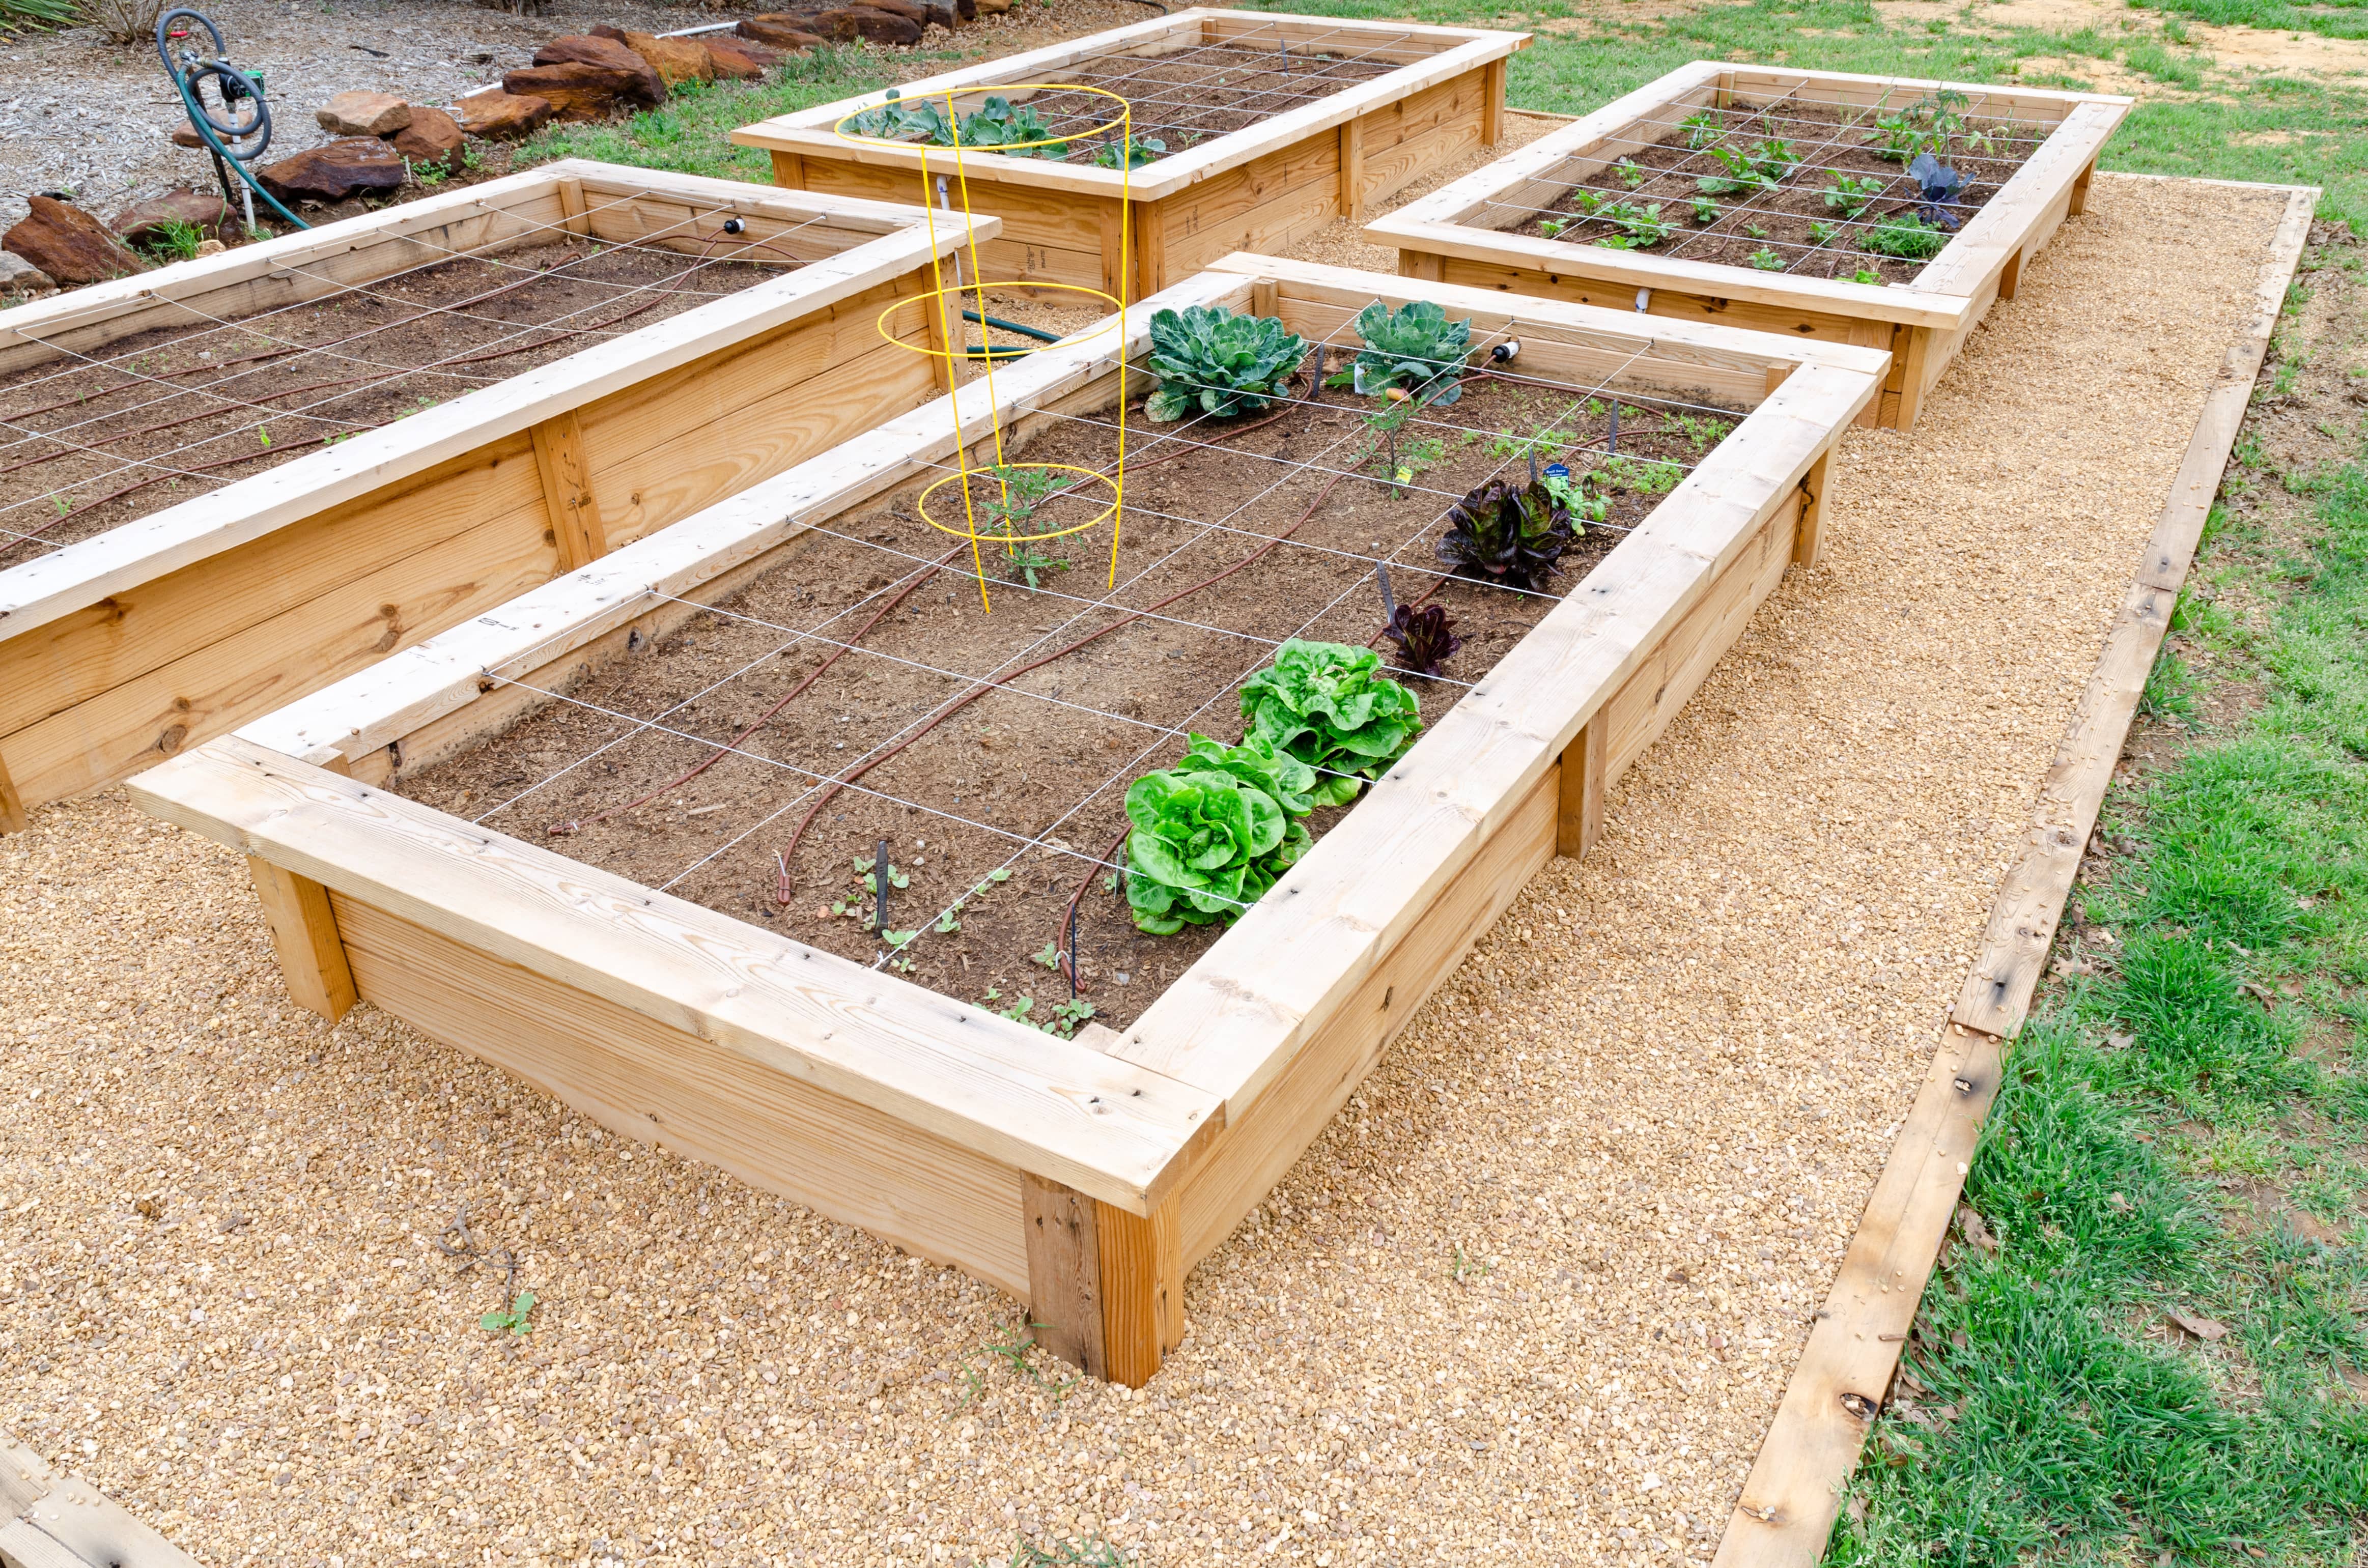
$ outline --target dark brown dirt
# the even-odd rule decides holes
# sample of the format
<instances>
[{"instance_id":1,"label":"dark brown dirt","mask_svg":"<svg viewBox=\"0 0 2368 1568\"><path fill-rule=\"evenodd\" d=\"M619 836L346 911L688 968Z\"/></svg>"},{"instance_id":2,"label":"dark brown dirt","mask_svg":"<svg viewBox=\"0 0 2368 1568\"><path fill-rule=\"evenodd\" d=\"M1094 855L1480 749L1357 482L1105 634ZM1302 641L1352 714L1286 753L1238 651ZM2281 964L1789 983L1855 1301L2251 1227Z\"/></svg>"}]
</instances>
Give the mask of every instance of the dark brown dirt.
<instances>
[{"instance_id":1,"label":"dark brown dirt","mask_svg":"<svg viewBox=\"0 0 2368 1568\"><path fill-rule=\"evenodd\" d=\"M1415 50L1350 44L1336 51L1309 52L1296 41L1286 57L1276 41L1262 44L1254 38L1235 43L1210 44L1156 58L1090 60L1066 74L1066 79L1099 91L1009 95L1033 108L1053 133L1085 137L1065 161L1083 162L1092 158L1092 149L1119 142L1118 106L1101 92L1124 98L1135 140L1162 142L1161 155L1174 156L1213 137L1263 124L1280 115L1383 75L1420 56ZM973 101L957 99L957 111L967 114L977 107Z\"/></svg>"},{"instance_id":2,"label":"dark brown dirt","mask_svg":"<svg viewBox=\"0 0 2368 1568\"><path fill-rule=\"evenodd\" d=\"M278 465L329 442L394 420L780 275L782 267L697 258L666 250L567 242L438 264L315 302L214 325L163 328L109 346L94 364L51 363L0 381L0 568L12 566Z\"/></svg>"},{"instance_id":3,"label":"dark brown dirt","mask_svg":"<svg viewBox=\"0 0 2368 1568\"><path fill-rule=\"evenodd\" d=\"M1607 216L1585 217L1585 198L1657 214L1677 230L1641 253L1755 268L1754 255L1776 259L1765 271L1848 280L1863 270L1886 282L1911 280L1930 261L1877 254L1861 242L1883 222L1918 210L1918 187L1906 173L1907 161L1877 156L1886 139L1874 126L1877 111L1788 102L1703 111L1698 119L1659 129L1666 139L1639 145L1632 159L1600 174L1512 231L1535 236L1549 223L1564 224L1553 236L1573 244L1596 244L1634 232ZM1972 128L1994 137L1987 145L1955 135L1940 159L1966 176L1968 184L1947 213L1960 224L1987 202L2043 142L2047 128L2003 124L1975 113ZM1708 194L1700 182L1730 176L1716 154L1726 149L1748 158L1770 142L1789 143L1797 162L1774 192ZM1851 219L1826 199L1839 176L1881 181L1882 189ZM1716 216L1705 224L1697 216L1697 201Z\"/></svg>"},{"instance_id":4,"label":"dark brown dirt","mask_svg":"<svg viewBox=\"0 0 2368 1568\"><path fill-rule=\"evenodd\" d=\"M1565 390L1481 381L1400 437L1399 461L1420 472L1398 493L1380 483L1380 457L1317 498L1368 442L1367 404L1338 392L1235 433L1204 426L1186 447L1130 423L1127 503L1112 593L1109 534L1100 525L1033 548L1070 560L1032 591L1007 581L989 549L991 614L965 567L968 545L921 520L911 494L808 537L780 567L667 641L598 672L506 733L401 784L409 796L863 962L884 957L857 867L883 837L907 886L892 889L889 927L922 931L905 950L912 978L942 993L1008 1007L1026 998L1038 1023L1070 995L1050 961L1078 884L1085 993L1107 1023L1131 1020L1215 937L1215 926L1157 938L1135 931L1121 892L1102 884L1131 780L1177 759L1185 732L1239 738L1238 685L1287 637L1378 642L1383 618L1372 562L1386 559L1401 599L1438 597L1466 641L1440 681L1404 674L1432 721L1541 619L1554 599L1444 576L1432 553L1443 511L1460 494L1499 472L1526 475L1528 457L1497 434L1554 427L1600 455L1610 411ZM829 801L788 860L784 907L780 856L823 781L910 738L978 681L1030 663L1235 563L1304 517L1294 535L1252 566L984 696ZM1704 412L1623 404L1620 452L1691 465L1729 426ZM779 703L918 572L929 579L817 683L691 783L666 788ZM1073 421L1042 434L1025 460L1106 470L1116 449L1109 426ZM1610 527L1590 529L1553 585L1565 592L1656 503L1654 494L1621 494ZM1046 530L1087 523L1109 505L1105 499L1048 501L1032 526ZM960 494L950 484L928 501L932 517L960 520ZM1318 836L1341 812L1310 820Z\"/></svg>"}]
</instances>

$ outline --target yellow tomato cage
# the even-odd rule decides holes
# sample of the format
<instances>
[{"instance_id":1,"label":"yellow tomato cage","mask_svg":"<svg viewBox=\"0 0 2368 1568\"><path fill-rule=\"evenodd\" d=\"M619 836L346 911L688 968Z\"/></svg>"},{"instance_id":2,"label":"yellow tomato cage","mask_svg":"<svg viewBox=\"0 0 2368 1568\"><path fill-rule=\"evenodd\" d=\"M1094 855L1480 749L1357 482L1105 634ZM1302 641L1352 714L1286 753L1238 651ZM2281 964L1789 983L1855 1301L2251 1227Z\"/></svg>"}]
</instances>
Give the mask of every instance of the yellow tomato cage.
<instances>
[{"instance_id":1,"label":"yellow tomato cage","mask_svg":"<svg viewBox=\"0 0 2368 1568\"><path fill-rule=\"evenodd\" d=\"M1112 499L1107 508L1077 525L1030 534L1014 533L1007 509L1002 532L988 539L1008 550L1082 532L1108 520L1112 524L1109 584L1114 589L1123 502L1128 371L1123 329L1130 278L1131 178L1134 156L1131 108L1121 95L1106 89L1064 83L945 89L945 124L952 130L953 182L964 218L970 218L964 151L1002 153L1070 144L1118 126L1121 187L1118 297L1082 285L1017 281L990 285L980 267L974 229L969 239L969 282L963 282L958 259L955 282L948 286L933 250L933 289L925 296L938 312L939 329L934 346L913 345L897 336L888 321L902 303L883 309L877 324L883 338L907 351L945 357L951 363L971 358L958 306L950 313L947 298L970 290L984 335L989 287L1019 287L1087 294L1110 303L1116 312L1110 323L1087 335L1119 332L1118 459L1110 472L1058 463L1006 463L999 404L991 387L996 358L991 344L978 355L987 382L996 478L1005 508L1009 506L1009 475L1016 468L1071 472L1108 486ZM955 100L997 91L1010 93L1050 91L1082 93L1110 98L1117 106L1117 116L1074 135L964 146ZM933 528L968 540L984 607L992 613L971 483L973 472L957 396L952 401L957 472L926 487L917 503L920 517ZM959 528L933 517L928 501L941 488L959 483L965 518ZM834 134L851 142L901 146L913 144L859 133L848 127L871 109L852 112L834 123ZM922 203L935 241L928 145L919 144Z\"/></svg>"}]
</instances>

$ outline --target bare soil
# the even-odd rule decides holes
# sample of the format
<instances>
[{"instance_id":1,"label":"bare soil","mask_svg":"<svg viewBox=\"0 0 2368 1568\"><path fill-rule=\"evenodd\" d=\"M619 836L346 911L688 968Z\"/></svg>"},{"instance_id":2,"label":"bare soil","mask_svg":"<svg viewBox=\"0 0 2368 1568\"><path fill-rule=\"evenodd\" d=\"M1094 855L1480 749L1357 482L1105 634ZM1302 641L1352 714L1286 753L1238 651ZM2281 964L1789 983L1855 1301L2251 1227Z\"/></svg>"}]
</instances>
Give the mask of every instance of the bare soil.
<instances>
[{"instance_id":1,"label":"bare soil","mask_svg":"<svg viewBox=\"0 0 2368 1568\"><path fill-rule=\"evenodd\" d=\"M164 327L110 346L99 358L49 363L0 381L0 568L6 568L276 466L309 451L654 324L782 273L782 266L700 258L655 247L613 246L573 239L427 267L313 302L212 325Z\"/></svg>"},{"instance_id":2,"label":"bare soil","mask_svg":"<svg viewBox=\"0 0 2368 1568\"><path fill-rule=\"evenodd\" d=\"M1881 255L1864 241L1884 222L1919 211L1918 186L1906 173L1907 160L1878 156L1886 138L1873 125L1878 110L1786 101L1704 110L1679 125L1649 128L1664 135L1526 220L1513 232L1591 245L1636 233L1589 202L1644 210L1677 226L1671 236L1635 249L1650 254L1814 278L1850 279L1863 270L1886 282L1910 282L1930 259ZM1943 211L1956 228L1982 208L2044 142L2048 127L1998 121L1976 113L1972 122L1988 140L1952 137L1941 160L1967 177L1965 188ZM1748 158L1772 143L1783 143L1793 165L1775 189L1711 194L1701 182L1732 177L1717 154L1726 150ZM1828 197L1840 177L1880 182L1880 192L1837 206ZM1909 106L1904 101L1880 110L1886 117Z\"/></svg>"},{"instance_id":3,"label":"bare soil","mask_svg":"<svg viewBox=\"0 0 2368 1568\"><path fill-rule=\"evenodd\" d=\"M1223 44L1209 44L1147 60L1118 56L1086 62L1073 76L1079 86L1101 91L1045 94L1031 102L1054 132L1107 127L1098 140L1108 144L1118 141L1114 105L1102 92L1124 98L1136 140L1158 139L1170 157L1213 137L1258 126L1281 115L1390 73L1420 55L1402 48L1372 49L1354 43L1311 53L1297 43L1286 53L1280 40L1263 48L1255 39Z\"/></svg>"},{"instance_id":4,"label":"bare soil","mask_svg":"<svg viewBox=\"0 0 2368 1568\"><path fill-rule=\"evenodd\" d=\"M1579 391L1483 380L1399 434L1398 462L1417 470L1406 485L1384 484L1386 452L1362 463L1370 403L1338 391L1281 414L1167 437L1133 415L1116 592L1109 592L1108 490L1091 483L1043 504L1029 531L1085 530L1030 547L1061 561L1028 590L1009 556L987 548L989 611L971 574L957 487L927 502L952 536L920 517L911 494L817 530L774 571L667 641L607 669L498 738L401 784L404 794L860 961L889 960L941 994L1011 1006L1027 994L1035 1022L1071 997L1053 966L1077 892L1083 990L1107 1023L1131 1020L1216 937L1215 926L1157 937L1135 930L1121 890L1105 883L1132 780L1177 758L1187 733L1239 738L1238 686L1293 635L1391 651L1373 563L1388 562L1397 596L1444 605L1465 642L1440 679L1400 672L1433 721L1551 608L1556 598L1446 575L1432 552L1448 506L1497 474L1526 481L1529 458L1511 439L1549 428L1577 472L1603 451L1611 411ZM1738 417L1642 406L1624 403L1618 449L1668 486ZM1116 428L1100 419L1053 426L1023 459L1109 472L1115 465ZM1608 526L1588 528L1553 585L1567 592L1659 498L1640 488L1618 493ZM920 931L894 956L882 944L857 866L884 839L908 886L892 889L888 929ZM792 703L765 719L918 574L927 581ZM1238 573L1129 624L1110 611L1145 608L1212 577L1284 535L1290 541ZM826 781L869 766L857 786L832 797L802 839L795 830ZM983 680L1008 680L916 741L921 731ZM737 750L684 786L667 787L737 736ZM1108 633L1016 679L1010 674L1107 627ZM1345 809L1316 812L1308 825L1318 837ZM982 476L972 494L984 506L996 487Z\"/></svg>"}]
</instances>

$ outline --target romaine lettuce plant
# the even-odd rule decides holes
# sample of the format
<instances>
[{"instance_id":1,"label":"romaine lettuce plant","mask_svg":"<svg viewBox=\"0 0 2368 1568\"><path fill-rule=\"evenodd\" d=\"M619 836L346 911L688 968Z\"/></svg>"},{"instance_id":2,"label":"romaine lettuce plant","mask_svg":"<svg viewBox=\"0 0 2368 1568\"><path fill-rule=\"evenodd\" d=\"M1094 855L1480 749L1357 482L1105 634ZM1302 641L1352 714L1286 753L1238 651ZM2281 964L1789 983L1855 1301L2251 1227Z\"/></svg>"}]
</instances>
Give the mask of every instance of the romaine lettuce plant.
<instances>
[{"instance_id":1,"label":"romaine lettuce plant","mask_svg":"<svg viewBox=\"0 0 2368 1568\"><path fill-rule=\"evenodd\" d=\"M1457 402L1461 394L1459 374L1470 351L1470 320L1450 321L1440 306L1427 301L1413 301L1394 312L1383 302L1376 300L1361 311L1354 323L1365 347L1356 357L1349 371L1328 379L1326 385L1349 384L1359 395L1378 396L1394 391L1419 402L1442 406Z\"/></svg>"},{"instance_id":2,"label":"romaine lettuce plant","mask_svg":"<svg viewBox=\"0 0 2368 1568\"><path fill-rule=\"evenodd\" d=\"M1448 530L1435 547L1436 555L1462 574L1535 591L1544 591L1561 556L1577 540L1576 521L1565 501L1542 478L1523 485L1502 480L1492 481L1470 492L1447 512Z\"/></svg>"},{"instance_id":3,"label":"romaine lettuce plant","mask_svg":"<svg viewBox=\"0 0 2368 1568\"><path fill-rule=\"evenodd\" d=\"M1310 346L1275 318L1236 314L1217 307L1190 306L1180 312L1165 308L1153 315L1149 367L1161 381L1145 403L1145 413L1155 421L1170 421L1195 412L1217 418L1262 412L1281 395L1288 381Z\"/></svg>"},{"instance_id":4,"label":"romaine lettuce plant","mask_svg":"<svg viewBox=\"0 0 2368 1568\"><path fill-rule=\"evenodd\" d=\"M1382 656L1372 649L1293 639L1281 645L1271 665L1253 674L1243 687L1241 699L1247 732L1313 768L1317 776L1309 794L1315 805L1343 805L1411 746L1422 725L1415 696L1382 673Z\"/></svg>"},{"instance_id":5,"label":"romaine lettuce plant","mask_svg":"<svg viewBox=\"0 0 2368 1568\"><path fill-rule=\"evenodd\" d=\"M1312 770L1267 746L1227 747L1196 733L1180 766L1146 774L1130 787L1125 802L1130 824L1126 883L1130 907L1139 929L1170 935L1189 924L1231 923L1306 850L1313 840L1276 789L1303 802L1308 798L1289 786L1314 780Z\"/></svg>"}]
</instances>

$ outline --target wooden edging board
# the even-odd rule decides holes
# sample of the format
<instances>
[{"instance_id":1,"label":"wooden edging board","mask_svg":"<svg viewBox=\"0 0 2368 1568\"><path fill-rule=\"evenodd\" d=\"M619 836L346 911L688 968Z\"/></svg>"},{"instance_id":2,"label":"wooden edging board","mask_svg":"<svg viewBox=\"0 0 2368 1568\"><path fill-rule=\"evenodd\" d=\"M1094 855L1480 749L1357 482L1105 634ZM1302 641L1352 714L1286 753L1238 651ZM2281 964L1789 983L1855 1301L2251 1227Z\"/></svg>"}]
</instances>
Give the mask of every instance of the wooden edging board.
<instances>
[{"instance_id":1,"label":"wooden edging board","mask_svg":"<svg viewBox=\"0 0 2368 1568\"><path fill-rule=\"evenodd\" d=\"M29 1447L0 1434L0 1564L9 1568L198 1568L197 1561L76 1475L54 1469Z\"/></svg>"},{"instance_id":2,"label":"wooden edging board","mask_svg":"<svg viewBox=\"0 0 2368 1568\"><path fill-rule=\"evenodd\" d=\"M25 809L102 785L291 700L939 395L952 361L924 352L939 339L939 313L925 307L939 260L964 243L965 225L909 208L570 159L502 179L0 312L0 369L27 370L156 329L246 318L437 263L578 234L705 256L744 249L756 261L802 264L762 282L0 572L0 831L22 829ZM882 341L874 318L892 306L900 347Z\"/></svg>"},{"instance_id":3,"label":"wooden edging board","mask_svg":"<svg viewBox=\"0 0 2368 1568\"><path fill-rule=\"evenodd\" d=\"M1995 300L2013 298L2022 267L2067 217L2080 214L2098 154L2135 101L2126 97L1699 62L1671 72L1506 157L1366 225L1372 243L1397 249L1406 274L1889 348L1893 368L1871 424L1911 428L1924 395ZM1861 285L1506 233L1592 172L1675 134L1690 112L1803 93L1820 102L1906 105L1941 88L1964 92L1979 112L2055 126L2044 143L1908 285Z\"/></svg>"},{"instance_id":4,"label":"wooden edging board","mask_svg":"<svg viewBox=\"0 0 2368 1568\"><path fill-rule=\"evenodd\" d=\"M1197 7L904 85L894 91L909 100L953 89L958 111L970 112L985 91L1069 80L1096 60L1160 57L1225 40L1296 58L1328 51L1403 61L1391 72L1125 173L1085 164L971 152L961 158L962 188L946 188L956 169L952 149L855 143L834 133L843 118L885 100L887 90L773 118L734 131L734 142L770 151L778 185L905 202L923 199L925 171L941 205L1000 216L1004 233L979 257L988 279L1080 286L1119 300L1143 298L1236 250L1285 251L1339 217L1353 218L1429 170L1502 137L1507 58L1531 42L1526 33Z\"/></svg>"},{"instance_id":5,"label":"wooden edging board","mask_svg":"<svg viewBox=\"0 0 2368 1568\"><path fill-rule=\"evenodd\" d=\"M1933 1061L1871 1198L1723 1536L1715 1568L1810 1568L1821 1559L1870 1423L1882 1407L1971 1165L1981 1124L1999 1087L2004 1046L2021 1028L2145 684L2167 630L2304 246L2319 190L2286 186L2287 206L2257 283L2251 315L2224 358L2180 471L2039 795L2022 859L2008 872L1993 905L1980 954L1942 1031Z\"/></svg>"},{"instance_id":6,"label":"wooden edging board","mask_svg":"<svg viewBox=\"0 0 2368 1568\"><path fill-rule=\"evenodd\" d=\"M604 1124L678 1149L1025 1297L1052 1347L1102 1376L1140 1385L1182 1333L1180 1276L1224 1238L1336 1112L1394 1034L1547 858L1585 850L1607 786L1677 712L1792 562L1815 559L1830 450L1881 385L1884 354L1241 254L1109 321L282 711L138 776L131 790L143 809L246 853L293 995L333 1017L359 996L524 1076ZM996 408L1008 448L1059 414L1105 408L1118 393L1117 353L1141 357L1156 309L1195 304L1256 309L1323 341L1373 301L1434 300L1487 340L1517 335L1530 373L1749 410L1730 434L1230 932L1221 937L1129 1028L1067 1041L387 792L383 781L476 743L552 687L791 559L804 529L939 471L962 437L988 451Z\"/></svg>"}]
</instances>

